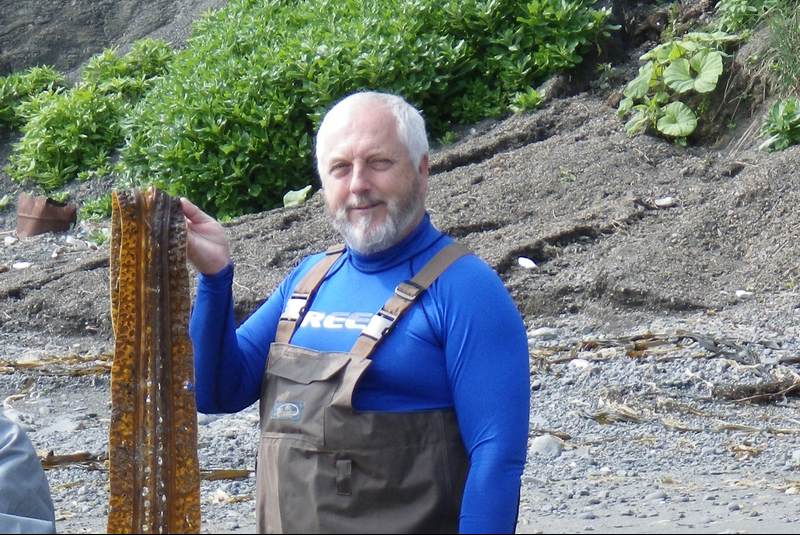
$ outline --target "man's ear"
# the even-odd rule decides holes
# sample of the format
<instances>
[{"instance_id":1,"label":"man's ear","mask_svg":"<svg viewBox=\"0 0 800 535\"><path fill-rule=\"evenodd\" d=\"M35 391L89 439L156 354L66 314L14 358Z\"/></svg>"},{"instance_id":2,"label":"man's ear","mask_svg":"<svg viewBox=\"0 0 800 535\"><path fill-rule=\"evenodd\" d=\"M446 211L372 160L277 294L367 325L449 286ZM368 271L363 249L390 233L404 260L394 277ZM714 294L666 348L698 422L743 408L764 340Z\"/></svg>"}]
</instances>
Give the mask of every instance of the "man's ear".
<instances>
[{"instance_id":1,"label":"man's ear","mask_svg":"<svg viewBox=\"0 0 800 535\"><path fill-rule=\"evenodd\" d=\"M424 196L425 192L426 194L427 186L428 172L429 158L427 153L422 155L418 169L420 184L420 193Z\"/></svg>"}]
</instances>

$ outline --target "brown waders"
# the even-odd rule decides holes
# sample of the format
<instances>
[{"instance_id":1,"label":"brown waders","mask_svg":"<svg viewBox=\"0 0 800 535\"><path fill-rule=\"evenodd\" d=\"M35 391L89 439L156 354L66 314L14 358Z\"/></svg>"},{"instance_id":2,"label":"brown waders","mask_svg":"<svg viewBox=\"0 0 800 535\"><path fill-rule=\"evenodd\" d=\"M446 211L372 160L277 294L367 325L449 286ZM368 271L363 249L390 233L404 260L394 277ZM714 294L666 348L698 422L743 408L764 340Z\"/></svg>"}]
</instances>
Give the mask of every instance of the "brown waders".
<instances>
[{"instance_id":1,"label":"brown waders","mask_svg":"<svg viewBox=\"0 0 800 535\"><path fill-rule=\"evenodd\" d=\"M270 351L261 394L261 436L257 461L257 529L263 533L438 533L457 532L461 498L469 463L453 410L412 411L408 412L354 411L351 402L356 383L370 364L369 355L397 319L451 262L469 251L453 243L440 250L411 280L399 283L394 294L364 328L350 352L321 352L291 345L289 339L304 315L306 306L324 276L343 250L333 247L298 283L284 310Z\"/></svg>"}]
</instances>

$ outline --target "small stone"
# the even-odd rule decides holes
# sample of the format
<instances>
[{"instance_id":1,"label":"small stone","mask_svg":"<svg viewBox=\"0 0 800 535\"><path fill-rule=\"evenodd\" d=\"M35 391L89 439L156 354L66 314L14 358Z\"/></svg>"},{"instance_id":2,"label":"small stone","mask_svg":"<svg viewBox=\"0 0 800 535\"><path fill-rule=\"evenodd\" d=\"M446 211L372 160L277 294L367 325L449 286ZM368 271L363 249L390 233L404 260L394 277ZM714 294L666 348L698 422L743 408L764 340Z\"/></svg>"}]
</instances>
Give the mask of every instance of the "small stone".
<instances>
[{"instance_id":1,"label":"small stone","mask_svg":"<svg viewBox=\"0 0 800 535\"><path fill-rule=\"evenodd\" d=\"M645 501L659 501L664 500L668 497L664 490L658 490L649 494L645 497Z\"/></svg>"},{"instance_id":2,"label":"small stone","mask_svg":"<svg viewBox=\"0 0 800 535\"><path fill-rule=\"evenodd\" d=\"M754 295L753 292L752 292L745 290L736 290L735 294L737 298L742 299L746 299L750 298Z\"/></svg>"},{"instance_id":3,"label":"small stone","mask_svg":"<svg viewBox=\"0 0 800 535\"><path fill-rule=\"evenodd\" d=\"M527 334L528 338L537 338L541 340L551 340L557 337L557 332L555 329L548 327L542 327L529 331Z\"/></svg>"},{"instance_id":4,"label":"small stone","mask_svg":"<svg viewBox=\"0 0 800 535\"><path fill-rule=\"evenodd\" d=\"M12 269L21 270L30 268L33 264L29 262L16 262L11 265Z\"/></svg>"},{"instance_id":5,"label":"small stone","mask_svg":"<svg viewBox=\"0 0 800 535\"><path fill-rule=\"evenodd\" d=\"M654 204L659 208L669 208L674 206L678 203L676 199L668 196L654 200Z\"/></svg>"},{"instance_id":6,"label":"small stone","mask_svg":"<svg viewBox=\"0 0 800 535\"><path fill-rule=\"evenodd\" d=\"M65 241L69 245L78 250L89 250L89 244L82 240L77 239L71 236L68 236Z\"/></svg>"},{"instance_id":7,"label":"small stone","mask_svg":"<svg viewBox=\"0 0 800 535\"><path fill-rule=\"evenodd\" d=\"M525 269L533 269L537 267L536 263L531 259L526 257L519 257L518 260L518 264Z\"/></svg>"},{"instance_id":8,"label":"small stone","mask_svg":"<svg viewBox=\"0 0 800 535\"><path fill-rule=\"evenodd\" d=\"M13 236L6 236L4 239L4 247L8 247L18 242L18 238L17 238Z\"/></svg>"},{"instance_id":9,"label":"small stone","mask_svg":"<svg viewBox=\"0 0 800 535\"><path fill-rule=\"evenodd\" d=\"M584 371L592 367L591 362L585 359L577 358L570 361L569 366L579 371Z\"/></svg>"},{"instance_id":10,"label":"small stone","mask_svg":"<svg viewBox=\"0 0 800 535\"><path fill-rule=\"evenodd\" d=\"M562 447L559 441L554 437L548 434L545 434L535 438L531 443L530 452L551 457L556 457L562 454Z\"/></svg>"}]
</instances>

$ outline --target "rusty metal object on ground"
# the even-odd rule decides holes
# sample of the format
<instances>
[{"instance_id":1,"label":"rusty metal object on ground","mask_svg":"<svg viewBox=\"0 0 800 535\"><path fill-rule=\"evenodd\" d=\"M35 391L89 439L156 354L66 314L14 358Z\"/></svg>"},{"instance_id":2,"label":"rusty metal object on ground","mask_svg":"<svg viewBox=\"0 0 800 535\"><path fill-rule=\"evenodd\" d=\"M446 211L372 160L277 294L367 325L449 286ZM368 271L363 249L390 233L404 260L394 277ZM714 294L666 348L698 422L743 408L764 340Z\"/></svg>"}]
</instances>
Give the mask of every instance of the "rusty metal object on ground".
<instances>
[{"instance_id":1,"label":"rusty metal object on ground","mask_svg":"<svg viewBox=\"0 0 800 535\"><path fill-rule=\"evenodd\" d=\"M186 264L186 227L178 199L152 187L145 191L137 189L115 191L112 196L110 276L112 323L116 339L111 380L112 409L109 436L109 489L108 533L200 533L200 473L197 452L197 417L193 386L193 369L191 343L187 333L190 304L188 272Z\"/></svg>"},{"instance_id":2,"label":"rusty metal object on ground","mask_svg":"<svg viewBox=\"0 0 800 535\"><path fill-rule=\"evenodd\" d=\"M19 238L23 238L47 232L61 232L69 230L77 221L77 206L73 203L64 203L42 196L33 196L23 192L19 195L17 205L17 218L16 233Z\"/></svg>"}]
</instances>

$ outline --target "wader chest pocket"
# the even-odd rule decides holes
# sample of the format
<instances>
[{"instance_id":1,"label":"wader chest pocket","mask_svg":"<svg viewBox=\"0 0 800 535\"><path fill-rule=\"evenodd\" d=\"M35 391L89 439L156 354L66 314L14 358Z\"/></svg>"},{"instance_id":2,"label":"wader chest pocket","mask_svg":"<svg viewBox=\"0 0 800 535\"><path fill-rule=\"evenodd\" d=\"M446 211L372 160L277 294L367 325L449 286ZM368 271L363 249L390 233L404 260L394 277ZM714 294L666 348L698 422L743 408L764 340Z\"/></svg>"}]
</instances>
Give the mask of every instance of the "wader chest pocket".
<instances>
[{"instance_id":1,"label":"wader chest pocket","mask_svg":"<svg viewBox=\"0 0 800 535\"><path fill-rule=\"evenodd\" d=\"M262 431L265 435L280 434L290 434L297 438L323 444L324 409L329 404L339 386L343 371L351 358L346 354L322 353L289 350L271 356L266 371L266 403L262 408Z\"/></svg>"}]
</instances>

